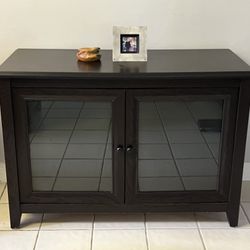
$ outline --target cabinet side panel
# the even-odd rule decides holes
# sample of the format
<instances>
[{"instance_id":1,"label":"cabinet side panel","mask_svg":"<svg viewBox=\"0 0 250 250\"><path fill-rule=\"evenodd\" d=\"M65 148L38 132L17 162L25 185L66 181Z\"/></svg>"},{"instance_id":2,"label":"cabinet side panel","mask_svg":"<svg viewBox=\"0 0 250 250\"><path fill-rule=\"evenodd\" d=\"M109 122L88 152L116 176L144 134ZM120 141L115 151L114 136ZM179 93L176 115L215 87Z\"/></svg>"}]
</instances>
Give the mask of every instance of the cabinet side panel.
<instances>
[{"instance_id":1,"label":"cabinet side panel","mask_svg":"<svg viewBox=\"0 0 250 250\"><path fill-rule=\"evenodd\" d=\"M14 126L13 111L11 90L10 81L4 80L5 81L0 80L0 91L1 109L3 132L4 145L6 168L7 179L9 202L11 225L12 228L18 227L20 223L20 219L21 215L19 197L19 190L18 177L16 156L15 135Z\"/></svg>"},{"instance_id":2,"label":"cabinet side panel","mask_svg":"<svg viewBox=\"0 0 250 250\"><path fill-rule=\"evenodd\" d=\"M249 112L250 96L250 86L249 88L250 81L242 81L239 94L239 98L237 114L235 137L234 144L233 160L232 165L231 181L229 197L229 203L227 213L228 218L231 226L237 226L238 222L239 210L240 198L242 179L243 167L244 163L245 147L247 131L248 123Z\"/></svg>"}]
</instances>

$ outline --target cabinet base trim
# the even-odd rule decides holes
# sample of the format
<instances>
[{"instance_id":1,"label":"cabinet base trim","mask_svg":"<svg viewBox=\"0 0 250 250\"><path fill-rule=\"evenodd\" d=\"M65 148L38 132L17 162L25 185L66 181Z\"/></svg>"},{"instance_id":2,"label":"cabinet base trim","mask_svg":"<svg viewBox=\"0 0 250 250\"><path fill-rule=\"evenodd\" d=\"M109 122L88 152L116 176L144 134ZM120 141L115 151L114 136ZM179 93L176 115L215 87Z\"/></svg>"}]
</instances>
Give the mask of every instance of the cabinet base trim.
<instances>
[{"instance_id":1,"label":"cabinet base trim","mask_svg":"<svg viewBox=\"0 0 250 250\"><path fill-rule=\"evenodd\" d=\"M96 205L82 204L21 204L21 211L24 213L51 213L78 212L87 212L96 213L101 212L99 213L106 212L216 212L227 211L228 203L203 203L191 204L175 204L152 206L154 205L141 205L119 206L121 205L115 206Z\"/></svg>"}]
</instances>

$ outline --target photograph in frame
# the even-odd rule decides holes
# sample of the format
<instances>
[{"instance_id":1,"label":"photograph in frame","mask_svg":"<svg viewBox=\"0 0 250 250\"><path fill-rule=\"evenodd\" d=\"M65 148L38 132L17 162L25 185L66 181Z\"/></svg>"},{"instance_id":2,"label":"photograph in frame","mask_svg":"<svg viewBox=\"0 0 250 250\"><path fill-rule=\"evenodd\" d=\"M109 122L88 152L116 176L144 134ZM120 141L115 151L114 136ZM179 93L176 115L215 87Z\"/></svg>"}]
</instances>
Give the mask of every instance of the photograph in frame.
<instances>
[{"instance_id":1,"label":"photograph in frame","mask_svg":"<svg viewBox=\"0 0 250 250\"><path fill-rule=\"evenodd\" d=\"M147 29L145 26L134 26L130 27L114 26L113 29L113 61L147 61L146 37L146 33Z\"/></svg>"}]
</instances>

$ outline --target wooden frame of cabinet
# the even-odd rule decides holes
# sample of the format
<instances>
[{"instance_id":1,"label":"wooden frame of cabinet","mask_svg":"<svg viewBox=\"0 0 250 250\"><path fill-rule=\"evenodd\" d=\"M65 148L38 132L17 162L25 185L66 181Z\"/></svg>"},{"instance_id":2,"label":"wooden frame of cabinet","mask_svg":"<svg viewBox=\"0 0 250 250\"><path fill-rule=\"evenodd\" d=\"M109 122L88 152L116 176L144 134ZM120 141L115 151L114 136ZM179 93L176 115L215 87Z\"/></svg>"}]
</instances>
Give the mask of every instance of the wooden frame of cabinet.
<instances>
[{"instance_id":1,"label":"wooden frame of cabinet","mask_svg":"<svg viewBox=\"0 0 250 250\"><path fill-rule=\"evenodd\" d=\"M136 90L127 90L126 125L127 132L126 135L126 140L128 145L133 145L133 149L126 154L126 173L127 187L126 192L127 202L139 204L151 203L192 202L206 202L210 201L225 202L228 198L232 157L235 125L236 120L237 102L238 97L237 92L234 88L230 89L226 88L217 89L213 88L201 89L196 88L196 89L187 88L185 89L162 89L156 90L152 89ZM223 100L224 104L223 113L222 140L220 153L222 157L219 163L220 167L218 191L178 191L144 192L139 192L137 189L138 183L138 162L137 158L138 150L138 103L137 98L142 98L149 99L155 97L162 101L169 100L176 101L179 96L187 100L208 101Z\"/></svg>"},{"instance_id":2,"label":"wooden frame of cabinet","mask_svg":"<svg viewBox=\"0 0 250 250\"><path fill-rule=\"evenodd\" d=\"M58 192L32 192L32 179L30 159L29 142L27 118L27 108L25 104L25 100L49 100L58 101L62 100L81 101L97 101L99 100L112 102L112 114L113 112L112 124L113 146L117 145L124 145L125 139L124 131L125 123L125 118L123 110L125 102L124 99L125 95L123 90L80 90L74 89L70 90L46 89L14 89L13 93L14 103L15 124L16 136L17 152L20 192L20 198L21 202L26 203L73 203L102 204L118 204L124 202L124 151L115 151L114 146L112 158L113 160L113 174L114 178L113 189L113 193L105 192L65 192L62 191Z\"/></svg>"},{"instance_id":3,"label":"wooden frame of cabinet","mask_svg":"<svg viewBox=\"0 0 250 250\"><path fill-rule=\"evenodd\" d=\"M226 211L231 226L237 226L238 220L243 164L249 111L250 81L250 69L228 50L183 51L149 51L149 63L133 63L132 65L110 64L110 51L103 51L102 64L93 64L85 68L84 64L77 64L73 58L74 51L54 50L18 50L8 62L0 67L0 96L8 187L11 227L19 227L22 213L71 212L157 212L180 211ZM201 191L187 192L164 192L155 196L151 193L147 194L135 194L135 151L125 152L127 146L132 145L136 150L137 129L137 115L135 99L136 95L149 96L147 95L192 96L202 95L212 97L218 95L225 98L226 103L224 111L226 124L223 134L221 178L219 192ZM81 99L85 98L96 99L104 97L115 100L113 108L115 127L113 131L113 148L119 144L123 145L123 150L118 157L113 152L115 185L115 193L113 197L103 194L68 192L45 193L41 192L31 192L27 139L24 99L38 96L45 98L52 95L56 100L62 97ZM60 61L59 69L55 68L54 58L58 55L65 60ZM217 54L220 59L217 72L213 64L214 58ZM182 55L185 60L180 61L188 64L178 68L178 61ZM32 56L32 62L28 61L27 57ZM160 55L159 61L152 60ZM168 55L172 60L168 61Z\"/></svg>"}]
</instances>

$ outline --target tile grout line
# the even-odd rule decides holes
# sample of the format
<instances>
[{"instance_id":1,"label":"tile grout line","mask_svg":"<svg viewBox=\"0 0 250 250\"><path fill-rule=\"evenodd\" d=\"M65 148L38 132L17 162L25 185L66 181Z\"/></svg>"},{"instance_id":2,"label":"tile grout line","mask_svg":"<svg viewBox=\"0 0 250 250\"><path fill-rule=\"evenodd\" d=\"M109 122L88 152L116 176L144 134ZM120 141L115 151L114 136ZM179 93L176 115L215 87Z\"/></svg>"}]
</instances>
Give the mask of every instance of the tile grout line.
<instances>
[{"instance_id":1,"label":"tile grout line","mask_svg":"<svg viewBox=\"0 0 250 250\"><path fill-rule=\"evenodd\" d=\"M185 226L181 227L153 227L149 229L147 229L148 231L155 230L163 231L166 230L170 231L173 230L193 230L198 228L196 227L191 227L189 228ZM94 231L125 231L123 230L130 231L145 231L145 229L139 228L96 228L98 229L94 229ZM92 232L92 228L90 229L86 228L80 229L75 228L71 229L71 228L60 229L56 228L58 229L44 229L39 231L43 232L47 232L64 231L86 231L91 230ZM11 231L9 232L16 231L26 232L37 231L36 229L30 230L26 229L28 230L10 229L0 229L0 232ZM202 229L209 230L233 230L235 229L225 227L211 228L207 227ZM249 231L249 228L240 228L236 230Z\"/></svg>"},{"instance_id":2,"label":"tile grout line","mask_svg":"<svg viewBox=\"0 0 250 250\"><path fill-rule=\"evenodd\" d=\"M42 118L39 122L39 123L35 129L34 130L33 129L34 133L30 141L29 142L30 146L33 142L33 141L37 134L39 132L42 125L45 120L46 118L47 120L47 116L50 111L51 110L54 103L54 101L50 101L52 102L47 109L47 110ZM41 109L42 111L42 108Z\"/></svg>"},{"instance_id":3,"label":"tile grout line","mask_svg":"<svg viewBox=\"0 0 250 250\"><path fill-rule=\"evenodd\" d=\"M199 128L198 129L198 130L204 142L204 143L207 147L212 157L213 158L207 158L209 159L213 159L218 167L219 169L219 159L217 160L212 150L209 145L209 144L206 139L202 132L201 132ZM196 120L194 115L187 104L185 102L185 105L187 109L195 123L196 123ZM219 144L221 144L221 136L222 136L220 132L220 139Z\"/></svg>"},{"instance_id":4,"label":"tile grout line","mask_svg":"<svg viewBox=\"0 0 250 250\"><path fill-rule=\"evenodd\" d=\"M195 221L199 235L203 246L204 250L207 250L205 243L203 238L202 233L199 226L196 214L197 213L193 213L194 217L195 217Z\"/></svg>"},{"instance_id":5,"label":"tile grout line","mask_svg":"<svg viewBox=\"0 0 250 250\"><path fill-rule=\"evenodd\" d=\"M96 216L94 213L93 218L92 225L91 236L90 249L91 250L93 249L93 242L94 230L95 216Z\"/></svg>"},{"instance_id":6,"label":"tile grout line","mask_svg":"<svg viewBox=\"0 0 250 250\"><path fill-rule=\"evenodd\" d=\"M221 152L220 147L218 151L219 154L218 159L216 158L210 146L202 132L199 128L197 124L198 130L202 138L210 153L212 157L207 159L213 159L217 167L217 171L216 180L217 181L216 188L218 189L220 179L221 165L219 157L221 158ZM191 109L185 101L185 105L187 109L195 123L196 123L196 119L194 114L193 113ZM219 147L221 146L222 133L220 131L220 136Z\"/></svg>"},{"instance_id":7,"label":"tile grout line","mask_svg":"<svg viewBox=\"0 0 250 250\"><path fill-rule=\"evenodd\" d=\"M250 217L249 219L248 215L245 210L243 205L241 204L243 203L240 203L240 207L242 210L249 224L250 224Z\"/></svg>"},{"instance_id":8,"label":"tile grout line","mask_svg":"<svg viewBox=\"0 0 250 250\"><path fill-rule=\"evenodd\" d=\"M98 185L98 189L96 190L100 191L101 187L101 182L103 177L102 177L104 165L105 163L106 158L107 160L106 155L108 145L109 135L109 134L112 133L111 129L112 123L112 117L111 117L108 128L107 135L106 139L105 146L102 159L102 163L100 172L100 176ZM111 150L112 152L112 149Z\"/></svg>"},{"instance_id":9,"label":"tile grout line","mask_svg":"<svg viewBox=\"0 0 250 250\"><path fill-rule=\"evenodd\" d=\"M54 182L51 189L53 189L50 191L55 191L54 188L55 188L55 184L56 184L59 173L61 169L61 166L63 162L65 156L72 137L76 127L77 123L79 120L80 119L82 110L85 104L85 102L83 102L80 109L79 108L79 112L76 118L76 120L73 128L70 134L70 136L67 144L65 148L65 150L63 154L60 162L59 167L56 174Z\"/></svg>"},{"instance_id":10,"label":"tile grout line","mask_svg":"<svg viewBox=\"0 0 250 250\"><path fill-rule=\"evenodd\" d=\"M58 178L71 179L92 179L99 178L99 176L92 176L86 177L70 176L63 176ZM35 176L32 178L42 178L40 179L45 178L54 178L50 176ZM112 178L110 177L102 177L103 179L108 178ZM151 178L149 177L144 177L147 178ZM160 178L160 177L161 176L157 177ZM172 177L174 177L173 175Z\"/></svg>"},{"instance_id":11,"label":"tile grout line","mask_svg":"<svg viewBox=\"0 0 250 250\"><path fill-rule=\"evenodd\" d=\"M41 227L43 222L44 216L44 214L42 214L41 222L40 223L36 238L35 243L33 249L34 250L35 250L35 247L36 249L38 239L40 232Z\"/></svg>"},{"instance_id":12,"label":"tile grout line","mask_svg":"<svg viewBox=\"0 0 250 250\"><path fill-rule=\"evenodd\" d=\"M147 250L149 250L149 244L148 241L149 243L147 230L146 221L146 213L144 213L144 224L145 236L146 242Z\"/></svg>"},{"instance_id":13,"label":"tile grout line","mask_svg":"<svg viewBox=\"0 0 250 250\"><path fill-rule=\"evenodd\" d=\"M196 228L178 227L174 227L172 228L151 228L147 230L150 231L156 230L160 231L164 231L179 230L184 230L188 231L198 229ZM73 231L71 232L78 231L84 231L84 232L92 230L93 229L89 229L85 228L87 229L57 229L51 230L53 229L40 230L39 232L64 232ZM143 231L144 233L144 229L121 228L113 229L107 229L101 228L103 229L95 229L94 231L117 231ZM38 232L38 230L21 230L15 229L17 230L11 229L5 229L7 230L1 229L0 232ZM231 231L235 229L226 228L220 227L222 228L204 228L204 230L210 230L208 231L217 230L224 230ZM236 229L239 231L249 231L249 228L239 228L241 229Z\"/></svg>"},{"instance_id":14,"label":"tile grout line","mask_svg":"<svg viewBox=\"0 0 250 250\"><path fill-rule=\"evenodd\" d=\"M0 200L1 200L4 193L7 188L7 184L5 184L3 190L0 195Z\"/></svg>"},{"instance_id":15,"label":"tile grout line","mask_svg":"<svg viewBox=\"0 0 250 250\"><path fill-rule=\"evenodd\" d=\"M183 176L181 174L177 165L176 158L175 159L174 154L172 148L170 144L170 140L169 140L167 132L164 125L165 125L165 123L157 105L155 101L154 103L154 107L157 113L160 120L161 125L163 130L164 135L167 142L172 159L170 160L173 160L175 167L180 179L182 187L183 187L183 188L185 192L186 188L183 180Z\"/></svg>"},{"instance_id":16,"label":"tile grout line","mask_svg":"<svg viewBox=\"0 0 250 250\"><path fill-rule=\"evenodd\" d=\"M70 179L91 179L100 178L97 176L81 177L75 176L64 176L59 178ZM148 179L153 177L154 178L175 178L180 176L175 175L177 176L168 176L163 175L161 176L147 176L141 177L139 178ZM192 175L188 176L186 175L183 177L187 178L198 177L217 177L214 175ZM34 176L33 178L52 178L54 177L48 176ZM102 177L102 179L108 179L112 177L110 177ZM107 158L105 159L109 160L111 159Z\"/></svg>"}]
</instances>

